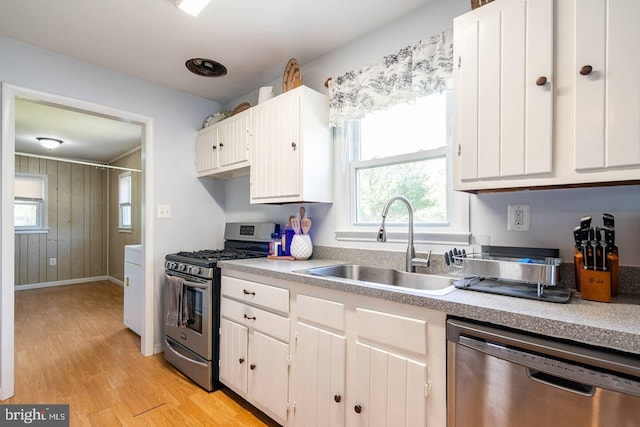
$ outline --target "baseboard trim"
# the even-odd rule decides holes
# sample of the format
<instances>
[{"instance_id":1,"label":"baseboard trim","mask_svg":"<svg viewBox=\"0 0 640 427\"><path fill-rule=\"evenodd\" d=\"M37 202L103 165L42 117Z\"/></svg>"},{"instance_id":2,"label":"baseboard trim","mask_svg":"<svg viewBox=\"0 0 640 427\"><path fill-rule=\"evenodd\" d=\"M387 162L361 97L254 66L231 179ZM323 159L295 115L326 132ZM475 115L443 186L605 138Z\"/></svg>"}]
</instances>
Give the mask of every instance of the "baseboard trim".
<instances>
[{"instance_id":1,"label":"baseboard trim","mask_svg":"<svg viewBox=\"0 0 640 427\"><path fill-rule=\"evenodd\" d=\"M96 277L82 278L48 282L34 283L33 284L17 285L14 286L15 291L18 291L34 289L68 285L79 284L83 283L110 280L109 276L98 276Z\"/></svg>"}]
</instances>

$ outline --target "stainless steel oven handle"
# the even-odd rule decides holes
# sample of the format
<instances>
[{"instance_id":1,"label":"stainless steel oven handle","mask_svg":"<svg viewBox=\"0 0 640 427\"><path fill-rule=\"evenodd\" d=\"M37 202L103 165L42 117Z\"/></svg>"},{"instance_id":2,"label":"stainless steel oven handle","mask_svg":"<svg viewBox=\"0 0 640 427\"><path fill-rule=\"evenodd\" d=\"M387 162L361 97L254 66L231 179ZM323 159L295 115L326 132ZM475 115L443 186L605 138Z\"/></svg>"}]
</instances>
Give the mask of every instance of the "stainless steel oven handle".
<instances>
[{"instance_id":1,"label":"stainless steel oven handle","mask_svg":"<svg viewBox=\"0 0 640 427\"><path fill-rule=\"evenodd\" d=\"M203 284L194 282L184 279L184 283L186 287L187 286L195 288L207 290L210 286L207 284ZM164 274L167 278L171 275L168 274Z\"/></svg>"},{"instance_id":2,"label":"stainless steel oven handle","mask_svg":"<svg viewBox=\"0 0 640 427\"><path fill-rule=\"evenodd\" d=\"M172 346L166 338L165 339L165 343L167 347L172 353L190 363L196 364L206 368L208 367L207 363L200 362L186 357L175 350L174 350Z\"/></svg>"},{"instance_id":3,"label":"stainless steel oven handle","mask_svg":"<svg viewBox=\"0 0 640 427\"><path fill-rule=\"evenodd\" d=\"M207 285L197 283L184 280L186 281L184 282L185 286L201 289L203 289L205 290L209 288L209 286Z\"/></svg>"}]
</instances>

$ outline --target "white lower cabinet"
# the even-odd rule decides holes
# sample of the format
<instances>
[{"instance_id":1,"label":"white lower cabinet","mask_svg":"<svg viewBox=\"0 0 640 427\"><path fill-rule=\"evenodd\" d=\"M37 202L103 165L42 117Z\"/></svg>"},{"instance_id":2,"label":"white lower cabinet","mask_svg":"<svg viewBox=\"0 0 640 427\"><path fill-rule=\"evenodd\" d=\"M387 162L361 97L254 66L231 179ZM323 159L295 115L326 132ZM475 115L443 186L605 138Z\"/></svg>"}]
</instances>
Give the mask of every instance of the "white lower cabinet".
<instances>
[{"instance_id":1,"label":"white lower cabinet","mask_svg":"<svg viewBox=\"0 0 640 427\"><path fill-rule=\"evenodd\" d=\"M431 425L427 423L426 410L427 389L426 364L414 361L397 354L357 342L356 346L355 369L355 394L351 400L353 404L351 410L355 413L353 425L362 426L422 426Z\"/></svg>"},{"instance_id":2,"label":"white lower cabinet","mask_svg":"<svg viewBox=\"0 0 640 427\"><path fill-rule=\"evenodd\" d=\"M288 423L289 377L289 292L285 289L223 276L222 281L220 336L220 381L283 426Z\"/></svg>"},{"instance_id":3,"label":"white lower cabinet","mask_svg":"<svg viewBox=\"0 0 640 427\"><path fill-rule=\"evenodd\" d=\"M296 298L295 311L297 318L293 333L292 358L293 364L292 383L292 400L294 408L294 425L309 427L334 426L345 426L346 364L345 308L342 303L299 293Z\"/></svg>"},{"instance_id":4,"label":"white lower cabinet","mask_svg":"<svg viewBox=\"0 0 640 427\"><path fill-rule=\"evenodd\" d=\"M248 379L248 328L237 324L222 317L220 334L221 338L220 343L220 369L219 373L221 381L241 393L247 393Z\"/></svg>"},{"instance_id":5,"label":"white lower cabinet","mask_svg":"<svg viewBox=\"0 0 640 427\"><path fill-rule=\"evenodd\" d=\"M428 395L431 385L427 373L428 344L427 319L420 317L411 317L363 307L356 307L356 316L355 369L355 391L351 400L353 425L362 426L422 426L431 425L427 420L426 410Z\"/></svg>"},{"instance_id":6,"label":"white lower cabinet","mask_svg":"<svg viewBox=\"0 0 640 427\"><path fill-rule=\"evenodd\" d=\"M261 407L268 408L276 415L276 420L286 423L289 390L288 389L289 377L288 373L289 365L289 344L283 343L258 332L252 332L251 354L249 368L249 388L252 396Z\"/></svg>"},{"instance_id":7,"label":"white lower cabinet","mask_svg":"<svg viewBox=\"0 0 640 427\"><path fill-rule=\"evenodd\" d=\"M445 313L419 307L343 292L274 279L264 279L248 273L230 272L236 277L227 277L223 269L223 286L221 336L221 381L282 425L302 427L339 426L446 427L446 356ZM290 322L290 335L286 335L276 319L265 319L265 315L285 318L281 311L287 311ZM237 307L244 305L250 300L280 308L273 312L264 307L245 305L247 320ZM272 333L265 332L268 328L260 325L261 319L273 326ZM291 308L282 301L284 290L290 299ZM262 280L278 284L273 286L257 282ZM245 303L232 299L231 294L237 299L246 299ZM256 328L246 322L255 322Z\"/></svg>"}]
</instances>

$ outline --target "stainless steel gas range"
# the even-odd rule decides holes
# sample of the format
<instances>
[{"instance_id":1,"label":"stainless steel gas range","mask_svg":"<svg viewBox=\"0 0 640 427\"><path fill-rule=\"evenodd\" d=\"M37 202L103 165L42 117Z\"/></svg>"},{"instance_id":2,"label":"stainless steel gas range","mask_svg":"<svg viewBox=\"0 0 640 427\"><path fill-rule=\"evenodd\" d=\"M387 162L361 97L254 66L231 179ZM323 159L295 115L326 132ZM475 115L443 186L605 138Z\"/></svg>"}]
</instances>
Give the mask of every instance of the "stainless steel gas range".
<instances>
[{"instance_id":1,"label":"stainless steel gas range","mask_svg":"<svg viewBox=\"0 0 640 427\"><path fill-rule=\"evenodd\" d=\"M261 257L267 256L269 243L271 236L279 226L273 223L227 223L225 227L225 242L224 249L214 250L183 251L165 256L165 359L208 392L220 388L218 359L219 354L220 282L220 270L217 266L217 261Z\"/></svg>"}]
</instances>

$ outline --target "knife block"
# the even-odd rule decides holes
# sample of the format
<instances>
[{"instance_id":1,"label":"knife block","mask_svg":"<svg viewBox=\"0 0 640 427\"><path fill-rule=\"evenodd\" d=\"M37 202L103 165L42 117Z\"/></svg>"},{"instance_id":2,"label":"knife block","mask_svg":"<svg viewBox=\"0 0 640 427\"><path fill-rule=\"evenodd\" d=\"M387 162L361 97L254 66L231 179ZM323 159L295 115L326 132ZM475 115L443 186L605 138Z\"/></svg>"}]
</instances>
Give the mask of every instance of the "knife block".
<instances>
[{"instance_id":1,"label":"knife block","mask_svg":"<svg viewBox=\"0 0 640 427\"><path fill-rule=\"evenodd\" d=\"M581 294L582 299L606 302L610 302L612 296L618 295L618 248L614 247L612 252L607 255L607 271L588 269L584 269L583 254L574 246L574 262L575 268L576 288Z\"/></svg>"}]
</instances>

